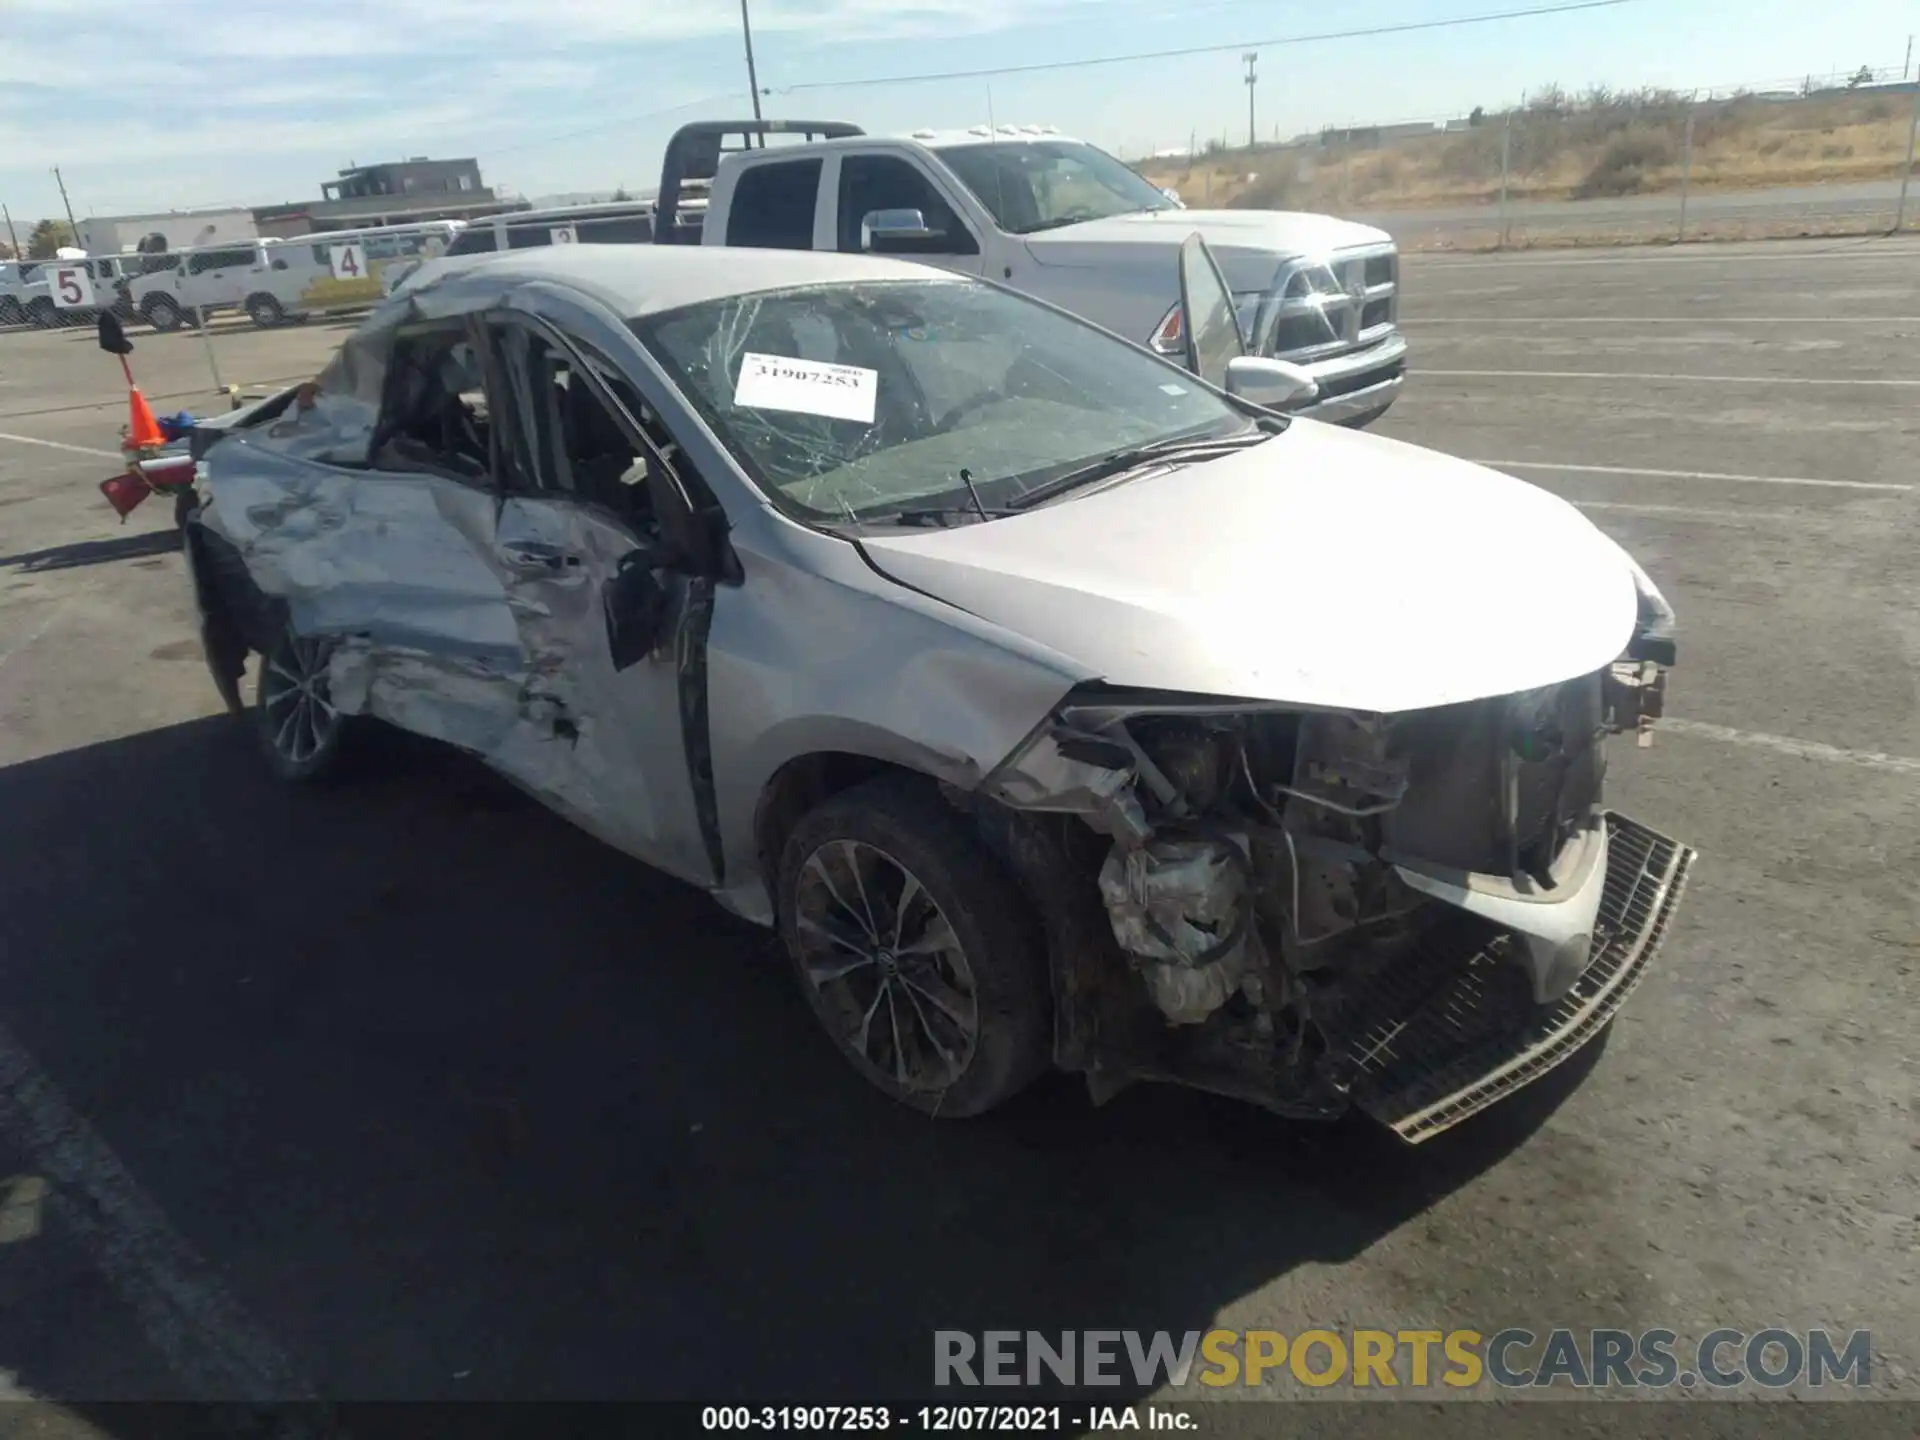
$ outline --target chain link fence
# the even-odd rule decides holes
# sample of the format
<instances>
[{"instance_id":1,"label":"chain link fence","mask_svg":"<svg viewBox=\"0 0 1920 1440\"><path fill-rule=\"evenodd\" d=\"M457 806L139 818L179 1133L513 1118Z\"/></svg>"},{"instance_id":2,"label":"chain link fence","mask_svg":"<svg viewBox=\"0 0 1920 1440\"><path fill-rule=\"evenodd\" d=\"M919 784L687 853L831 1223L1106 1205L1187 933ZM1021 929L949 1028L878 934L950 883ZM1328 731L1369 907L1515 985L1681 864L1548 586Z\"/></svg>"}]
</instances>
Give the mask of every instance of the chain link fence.
<instances>
[{"instance_id":1,"label":"chain link fence","mask_svg":"<svg viewBox=\"0 0 1920 1440\"><path fill-rule=\"evenodd\" d=\"M1916 132L1920 130L1920 85L1902 70L1863 69L1837 76L1805 77L1794 85L1680 92L1592 90L1577 96L1549 87L1505 112L1476 109L1470 116L1333 127L1283 143L1232 150L1215 141L1205 153L1175 159L1162 153L1139 163L1142 174L1177 191L1188 206L1320 210L1383 225L1407 248L1491 248L1891 232L1920 225L1920 194L1912 193Z\"/></svg>"},{"instance_id":2,"label":"chain link fence","mask_svg":"<svg viewBox=\"0 0 1920 1440\"><path fill-rule=\"evenodd\" d=\"M226 407L238 395L253 394L312 376L338 344L341 329L356 324L390 287L421 262L443 252L453 231L443 225L426 223L379 232L363 231L236 242L228 246L106 256L67 255L45 260L0 261L0 355L40 334L66 332L73 343L90 343L104 315L112 315L139 352L134 363L153 400L179 401L192 411Z\"/></svg>"}]
</instances>

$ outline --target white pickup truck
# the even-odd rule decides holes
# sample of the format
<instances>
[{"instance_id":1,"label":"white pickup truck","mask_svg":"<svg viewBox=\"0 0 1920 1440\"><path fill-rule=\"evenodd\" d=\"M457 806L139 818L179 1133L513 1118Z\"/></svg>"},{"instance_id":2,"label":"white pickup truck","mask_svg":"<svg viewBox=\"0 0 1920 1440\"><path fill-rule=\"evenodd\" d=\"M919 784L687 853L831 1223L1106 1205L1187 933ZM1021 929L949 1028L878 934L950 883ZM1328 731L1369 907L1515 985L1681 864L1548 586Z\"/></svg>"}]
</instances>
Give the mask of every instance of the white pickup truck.
<instances>
[{"instance_id":1,"label":"white pickup truck","mask_svg":"<svg viewBox=\"0 0 1920 1440\"><path fill-rule=\"evenodd\" d=\"M1324 215L1252 210L1190 210L1099 148L1040 126L1004 126L881 138L844 122L770 120L698 122L680 128L666 149L655 241L899 255L992 280L1059 306L1167 355L1183 354L1178 260L1183 240L1197 231L1212 251L1230 286L1248 354L1287 360L1308 370L1318 390L1290 410L1359 427L1383 414L1404 384L1406 341L1397 328L1399 256L1386 232ZM706 200L704 215L686 214L681 199L696 193Z\"/></svg>"}]
</instances>

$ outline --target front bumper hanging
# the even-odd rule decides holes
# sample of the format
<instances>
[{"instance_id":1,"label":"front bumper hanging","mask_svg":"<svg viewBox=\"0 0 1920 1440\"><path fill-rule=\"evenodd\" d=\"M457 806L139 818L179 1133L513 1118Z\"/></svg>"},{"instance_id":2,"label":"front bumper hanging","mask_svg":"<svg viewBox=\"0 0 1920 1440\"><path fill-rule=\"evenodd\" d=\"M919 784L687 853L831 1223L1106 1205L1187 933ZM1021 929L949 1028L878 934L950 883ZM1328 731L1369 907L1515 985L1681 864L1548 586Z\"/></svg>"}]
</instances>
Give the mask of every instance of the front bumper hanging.
<instances>
[{"instance_id":1,"label":"front bumper hanging","mask_svg":"<svg viewBox=\"0 0 1920 1440\"><path fill-rule=\"evenodd\" d=\"M1465 916L1376 980L1347 1007L1342 1058L1354 1104L1411 1143L1426 1140L1525 1086L1573 1055L1605 1027L1645 975L1667 930L1696 852L1623 816L1609 813L1607 874L1590 961L1566 995L1547 1006L1534 1006L1522 968L1506 953L1513 939L1504 930L1489 940L1486 925Z\"/></svg>"}]
</instances>

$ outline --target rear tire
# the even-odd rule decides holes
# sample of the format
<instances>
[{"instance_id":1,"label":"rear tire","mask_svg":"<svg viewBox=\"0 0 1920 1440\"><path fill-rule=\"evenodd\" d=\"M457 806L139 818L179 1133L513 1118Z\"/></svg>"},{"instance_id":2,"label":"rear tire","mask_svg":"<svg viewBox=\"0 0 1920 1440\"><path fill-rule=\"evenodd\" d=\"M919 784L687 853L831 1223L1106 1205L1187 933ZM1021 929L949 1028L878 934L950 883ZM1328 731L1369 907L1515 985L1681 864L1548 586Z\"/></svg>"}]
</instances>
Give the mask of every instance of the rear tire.
<instances>
[{"instance_id":1,"label":"rear tire","mask_svg":"<svg viewBox=\"0 0 1920 1440\"><path fill-rule=\"evenodd\" d=\"M166 296L155 296L148 299L142 307L142 317L156 332L167 333L179 329L184 322L184 312L176 302Z\"/></svg>"},{"instance_id":2,"label":"rear tire","mask_svg":"<svg viewBox=\"0 0 1920 1440\"><path fill-rule=\"evenodd\" d=\"M870 1083L899 1102L939 1118L978 1116L1012 1097L1048 1068L1052 1009L1040 926L1022 890L929 782L914 777L888 776L839 793L802 818L783 847L776 884L778 924L802 992L841 1053Z\"/></svg>"},{"instance_id":3,"label":"rear tire","mask_svg":"<svg viewBox=\"0 0 1920 1440\"><path fill-rule=\"evenodd\" d=\"M55 328L58 323L58 312L51 299L35 299L26 305L26 316L28 321L39 328L48 329Z\"/></svg>"},{"instance_id":4,"label":"rear tire","mask_svg":"<svg viewBox=\"0 0 1920 1440\"><path fill-rule=\"evenodd\" d=\"M0 298L0 325L18 325L26 323L26 315L21 303L11 297Z\"/></svg>"},{"instance_id":5,"label":"rear tire","mask_svg":"<svg viewBox=\"0 0 1920 1440\"><path fill-rule=\"evenodd\" d=\"M257 328L268 328L285 323L287 316L284 308L275 297L265 294L259 294L248 298L245 308L250 320Z\"/></svg>"},{"instance_id":6,"label":"rear tire","mask_svg":"<svg viewBox=\"0 0 1920 1440\"><path fill-rule=\"evenodd\" d=\"M296 784L322 780L338 770L347 720L332 705L327 682L327 665L333 642L322 638L300 637L288 626L282 628L268 651L261 656L253 710L256 731L269 764L279 778Z\"/></svg>"}]
</instances>

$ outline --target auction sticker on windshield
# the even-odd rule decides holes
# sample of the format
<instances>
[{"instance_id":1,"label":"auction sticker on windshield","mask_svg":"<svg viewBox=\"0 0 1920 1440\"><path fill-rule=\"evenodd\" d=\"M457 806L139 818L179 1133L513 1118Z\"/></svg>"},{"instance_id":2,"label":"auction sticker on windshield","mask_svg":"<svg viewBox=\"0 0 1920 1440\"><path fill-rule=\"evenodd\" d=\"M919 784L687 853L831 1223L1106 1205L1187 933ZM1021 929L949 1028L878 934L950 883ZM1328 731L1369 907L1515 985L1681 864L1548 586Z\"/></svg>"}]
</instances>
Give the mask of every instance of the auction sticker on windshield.
<instances>
[{"instance_id":1,"label":"auction sticker on windshield","mask_svg":"<svg viewBox=\"0 0 1920 1440\"><path fill-rule=\"evenodd\" d=\"M858 367L748 352L743 357L734 397L735 404L750 408L793 412L873 424L877 397L877 371Z\"/></svg>"}]
</instances>

